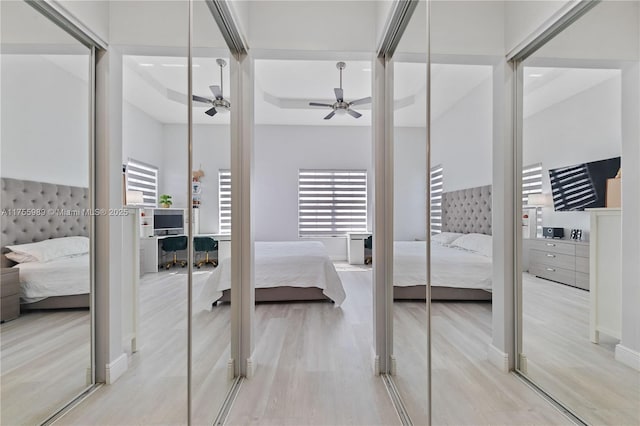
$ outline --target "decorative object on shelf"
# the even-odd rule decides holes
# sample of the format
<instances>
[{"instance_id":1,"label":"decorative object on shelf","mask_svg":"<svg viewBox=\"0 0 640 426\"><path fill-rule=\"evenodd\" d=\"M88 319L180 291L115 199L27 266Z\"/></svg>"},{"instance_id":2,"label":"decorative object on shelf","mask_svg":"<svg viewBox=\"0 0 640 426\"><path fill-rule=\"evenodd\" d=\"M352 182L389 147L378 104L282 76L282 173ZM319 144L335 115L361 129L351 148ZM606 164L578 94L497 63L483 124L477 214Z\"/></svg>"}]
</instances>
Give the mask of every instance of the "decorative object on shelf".
<instances>
[{"instance_id":1,"label":"decorative object on shelf","mask_svg":"<svg viewBox=\"0 0 640 426\"><path fill-rule=\"evenodd\" d=\"M200 201L201 191L201 181L200 183L201 178L205 176L205 174L200 165L199 169L192 172L192 208L199 208L201 200Z\"/></svg>"},{"instance_id":2,"label":"decorative object on shelf","mask_svg":"<svg viewBox=\"0 0 640 426\"><path fill-rule=\"evenodd\" d=\"M170 208L172 204L172 196L167 194L162 194L159 198L159 203L161 207L166 208Z\"/></svg>"},{"instance_id":3,"label":"decorative object on shelf","mask_svg":"<svg viewBox=\"0 0 640 426\"><path fill-rule=\"evenodd\" d=\"M564 238L564 228L556 227L543 227L543 236L546 238L555 238L560 239Z\"/></svg>"},{"instance_id":4,"label":"decorative object on shelf","mask_svg":"<svg viewBox=\"0 0 640 426\"><path fill-rule=\"evenodd\" d=\"M607 208L612 208L621 207L621 169L619 169L615 177L610 179L607 179L606 184L606 202L605 204Z\"/></svg>"},{"instance_id":5,"label":"decorative object on shelf","mask_svg":"<svg viewBox=\"0 0 640 426\"><path fill-rule=\"evenodd\" d=\"M570 238L572 240L581 240L582 238L582 230L580 229L571 229Z\"/></svg>"}]
</instances>

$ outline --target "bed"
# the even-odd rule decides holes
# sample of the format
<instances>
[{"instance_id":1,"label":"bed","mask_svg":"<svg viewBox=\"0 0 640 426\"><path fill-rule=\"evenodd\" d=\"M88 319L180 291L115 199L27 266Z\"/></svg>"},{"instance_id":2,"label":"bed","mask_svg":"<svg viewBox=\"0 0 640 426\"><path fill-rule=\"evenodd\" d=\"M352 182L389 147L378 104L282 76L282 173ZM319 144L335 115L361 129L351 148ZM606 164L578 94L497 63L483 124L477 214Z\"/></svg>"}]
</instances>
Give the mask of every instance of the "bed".
<instances>
[{"instance_id":1,"label":"bed","mask_svg":"<svg viewBox=\"0 0 640 426\"><path fill-rule=\"evenodd\" d=\"M88 246L89 216L75 213L88 208L88 188L7 178L1 178L1 207L4 213L0 219L1 231L0 244L2 248L1 264L3 268L11 267L20 269L21 295L21 310L75 308L88 308L90 303L89 291L90 283ZM55 248L49 247L47 258L33 261L18 263L8 257L10 246L19 246L39 242L51 242ZM86 251L77 247L87 247ZM70 247L67 241L73 241Z\"/></svg>"},{"instance_id":2,"label":"bed","mask_svg":"<svg viewBox=\"0 0 640 426\"><path fill-rule=\"evenodd\" d=\"M255 302L293 301L307 301L318 300L333 301L338 307L344 300L346 295L339 276L322 243L313 241L294 241L290 242L255 242ZM208 309L217 302L230 302L231 267L230 257L221 260L217 268L213 271L196 300L197 306L201 309Z\"/></svg>"},{"instance_id":3,"label":"bed","mask_svg":"<svg viewBox=\"0 0 640 426\"><path fill-rule=\"evenodd\" d=\"M492 262L491 255L491 186L483 186L444 193L442 201L442 237L451 235L451 239L432 237L431 276L431 300L452 300L491 301ZM394 246L394 300L424 300L426 296L426 241L395 241ZM464 236L458 245L452 243Z\"/></svg>"}]
</instances>

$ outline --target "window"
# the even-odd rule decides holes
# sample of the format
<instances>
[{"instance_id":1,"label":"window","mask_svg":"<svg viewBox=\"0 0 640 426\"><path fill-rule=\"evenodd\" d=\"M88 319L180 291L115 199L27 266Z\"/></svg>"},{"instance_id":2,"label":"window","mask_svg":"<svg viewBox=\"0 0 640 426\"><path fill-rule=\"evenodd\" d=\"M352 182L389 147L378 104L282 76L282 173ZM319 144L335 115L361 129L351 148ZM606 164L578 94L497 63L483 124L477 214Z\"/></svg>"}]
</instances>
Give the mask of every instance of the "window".
<instances>
[{"instance_id":1,"label":"window","mask_svg":"<svg viewBox=\"0 0 640 426\"><path fill-rule=\"evenodd\" d=\"M442 233L442 205L443 183L443 165L437 165L432 167L430 173L430 196L431 208L430 219L431 233L434 234Z\"/></svg>"},{"instance_id":2,"label":"window","mask_svg":"<svg viewBox=\"0 0 640 426\"><path fill-rule=\"evenodd\" d=\"M542 193L542 166L540 162L535 164L523 167L522 178L522 201L523 207L527 207L529 195ZM536 226L536 233L538 236L542 236L542 207L536 207L536 214L537 221Z\"/></svg>"},{"instance_id":3,"label":"window","mask_svg":"<svg viewBox=\"0 0 640 426\"><path fill-rule=\"evenodd\" d=\"M300 237L329 236L343 236L349 232L365 232L367 228L367 170L320 170L300 169L298 183L298 213L299 221L298 228Z\"/></svg>"},{"instance_id":4,"label":"window","mask_svg":"<svg viewBox=\"0 0 640 426\"><path fill-rule=\"evenodd\" d=\"M231 230L231 174L230 170L219 170L219 213L219 232L222 234L230 234Z\"/></svg>"},{"instance_id":5,"label":"window","mask_svg":"<svg viewBox=\"0 0 640 426\"><path fill-rule=\"evenodd\" d=\"M146 164L136 160L129 158L126 164L126 191L139 191L143 193L143 206L157 207L158 191L158 168L152 165Z\"/></svg>"}]
</instances>

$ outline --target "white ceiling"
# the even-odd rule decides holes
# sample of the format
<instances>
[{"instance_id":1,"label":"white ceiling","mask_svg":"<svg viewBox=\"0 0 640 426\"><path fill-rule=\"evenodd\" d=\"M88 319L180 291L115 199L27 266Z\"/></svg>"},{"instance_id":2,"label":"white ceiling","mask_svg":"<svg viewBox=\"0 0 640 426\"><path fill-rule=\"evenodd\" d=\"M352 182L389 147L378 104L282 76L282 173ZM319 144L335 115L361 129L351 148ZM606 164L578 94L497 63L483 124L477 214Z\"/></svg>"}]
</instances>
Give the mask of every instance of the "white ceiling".
<instances>
[{"instance_id":1,"label":"white ceiling","mask_svg":"<svg viewBox=\"0 0 640 426\"><path fill-rule=\"evenodd\" d=\"M330 120L322 119L331 109L307 106L309 101L331 103L335 100L332 88L339 86L339 74L335 61L319 60L255 60L255 124L296 125L371 126L371 105L360 105L354 108L363 115L359 119L336 115ZM186 99L186 83L187 71L185 58L150 56L126 56L124 62L124 98L162 123L187 123ZM526 67L524 112L526 117L617 75L620 71L607 69L590 69ZM473 90L492 76L492 67L487 65L445 64L432 64L432 117L436 120ZM426 122L426 63L395 63L395 105L394 124L398 126L423 127ZM347 66L343 73L343 86L346 101L371 96L371 63L367 61L347 61ZM220 85L219 69L214 58L194 58L194 72L193 85L195 94L210 97L209 85ZM204 113L208 106L194 102L194 122L200 124L229 124L229 114L219 114L211 118ZM229 66L224 68L224 95L228 98Z\"/></svg>"}]
</instances>

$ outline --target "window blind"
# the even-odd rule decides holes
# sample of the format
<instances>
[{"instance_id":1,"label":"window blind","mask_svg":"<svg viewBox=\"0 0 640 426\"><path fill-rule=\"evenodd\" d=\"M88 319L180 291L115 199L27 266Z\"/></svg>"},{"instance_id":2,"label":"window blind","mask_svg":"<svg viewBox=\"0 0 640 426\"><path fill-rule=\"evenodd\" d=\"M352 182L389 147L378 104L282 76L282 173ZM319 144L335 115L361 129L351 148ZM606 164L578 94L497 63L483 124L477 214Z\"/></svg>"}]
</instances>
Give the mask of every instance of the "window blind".
<instances>
[{"instance_id":1,"label":"window blind","mask_svg":"<svg viewBox=\"0 0 640 426\"><path fill-rule=\"evenodd\" d=\"M526 207L528 203L528 197L532 194L542 194L542 163L537 163L523 167L522 178L522 201L523 207ZM536 207L536 214L537 221L536 226L536 233L538 236L542 236L542 207Z\"/></svg>"},{"instance_id":2,"label":"window blind","mask_svg":"<svg viewBox=\"0 0 640 426\"><path fill-rule=\"evenodd\" d=\"M300 169L298 179L298 229L300 237L325 236L342 236L349 232L365 232L367 228L367 170L332 170Z\"/></svg>"},{"instance_id":3,"label":"window blind","mask_svg":"<svg viewBox=\"0 0 640 426\"><path fill-rule=\"evenodd\" d=\"M219 179L219 232L222 234L229 234L231 231L231 174L230 170L220 170L218 175Z\"/></svg>"},{"instance_id":4,"label":"window blind","mask_svg":"<svg viewBox=\"0 0 640 426\"><path fill-rule=\"evenodd\" d=\"M158 168L152 165L148 164L129 158L126 164L126 169L125 173L126 177L126 191L140 191L143 195L143 201L142 205L150 207L157 207L158 191Z\"/></svg>"},{"instance_id":5,"label":"window blind","mask_svg":"<svg viewBox=\"0 0 640 426\"><path fill-rule=\"evenodd\" d=\"M432 167L430 173L430 198L431 206L430 219L431 233L434 234L442 233L442 205L443 183L443 165L437 165Z\"/></svg>"}]
</instances>

